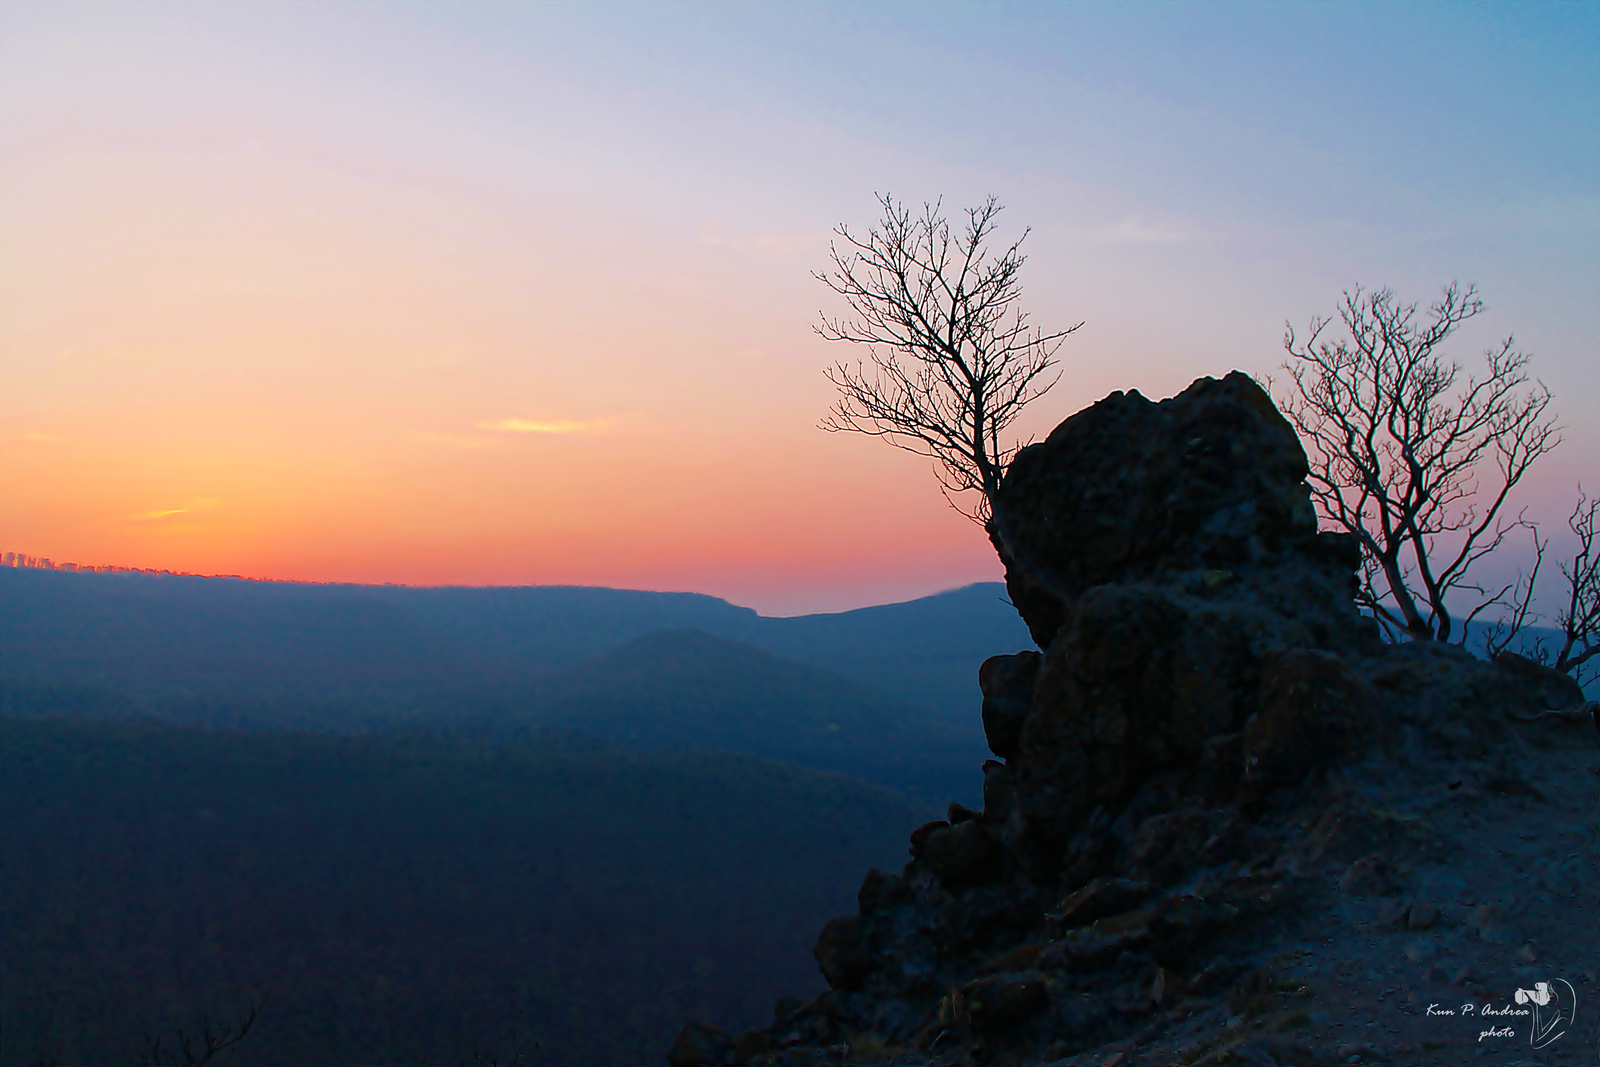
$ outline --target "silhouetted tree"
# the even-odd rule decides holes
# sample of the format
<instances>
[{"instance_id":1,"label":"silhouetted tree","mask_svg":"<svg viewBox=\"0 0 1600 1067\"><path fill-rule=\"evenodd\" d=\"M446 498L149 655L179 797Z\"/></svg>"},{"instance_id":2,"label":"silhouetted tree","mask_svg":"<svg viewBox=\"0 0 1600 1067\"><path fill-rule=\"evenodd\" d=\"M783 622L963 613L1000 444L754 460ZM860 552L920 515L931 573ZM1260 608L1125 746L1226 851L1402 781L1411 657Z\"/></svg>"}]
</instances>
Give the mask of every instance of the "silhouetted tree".
<instances>
[{"instance_id":1,"label":"silhouetted tree","mask_svg":"<svg viewBox=\"0 0 1600 1067\"><path fill-rule=\"evenodd\" d=\"M1003 434L1025 405L1048 390L1060 375L1050 375L1058 345L1079 326L1052 332L1038 331L1019 307L1022 236L1000 252L990 247L1001 206L994 197L966 211L966 224L954 233L938 202L925 205L920 215L882 194L883 219L862 238L841 224L830 250L834 270L814 276L847 301L855 317L844 320L823 318L816 331L826 339L867 345L871 365L839 363L825 372L842 396L821 428L879 436L906 450L932 458L944 493L956 508L981 523L987 519L1005 467L1017 447L1003 442ZM980 494L974 508L962 509L951 496L973 490Z\"/></svg>"},{"instance_id":2,"label":"silhouetted tree","mask_svg":"<svg viewBox=\"0 0 1600 1067\"><path fill-rule=\"evenodd\" d=\"M1559 646L1552 650L1542 639L1531 649L1524 647L1523 652L1561 672L1584 682L1589 662L1600 655L1600 554L1596 536L1600 533L1600 498L1589 499L1580 487L1577 502L1568 519L1568 525L1578 540L1578 547L1571 561L1560 566L1565 585L1563 592L1565 600L1558 612ZM1488 643L1488 650L1492 655L1509 649L1530 620L1529 597L1524 597L1511 617L1496 626ZM1529 587L1536 580L1547 544L1536 539L1537 553L1533 571L1528 580Z\"/></svg>"},{"instance_id":3,"label":"silhouetted tree","mask_svg":"<svg viewBox=\"0 0 1600 1067\"><path fill-rule=\"evenodd\" d=\"M240 1017L231 1023L214 1024L209 1015L202 1016L197 1033L191 1033L180 1027L170 1036L166 1033L147 1035L139 1051L138 1064L142 1067L201 1067L212 1062L219 1054L239 1044L248 1036L259 1017L266 998L262 997L248 1000Z\"/></svg>"},{"instance_id":4,"label":"silhouetted tree","mask_svg":"<svg viewBox=\"0 0 1600 1067\"><path fill-rule=\"evenodd\" d=\"M1579 548L1570 563L1562 565L1562 572L1567 581L1568 600L1557 619L1562 632L1562 644L1552 663L1555 669L1574 675L1593 658L1600 655L1600 553L1596 542L1600 517L1600 498L1588 499L1580 488L1578 500L1568 521L1569 527L1579 539Z\"/></svg>"},{"instance_id":5,"label":"silhouetted tree","mask_svg":"<svg viewBox=\"0 0 1600 1067\"><path fill-rule=\"evenodd\" d=\"M1486 372L1461 381L1460 368L1435 351L1460 324L1484 310L1474 288L1452 283L1430 308L1427 322L1417 321L1417 304L1401 304L1390 289L1347 291L1338 314L1346 336L1327 340L1333 321L1315 317L1303 342L1289 326L1284 341L1294 389L1280 404L1307 446L1313 497L1324 518L1360 538L1366 562L1359 599L1391 633L1402 632L1414 639L1448 640L1458 632L1447 603L1455 593L1477 593L1478 600L1458 629L1464 641L1468 622L1492 605L1526 606L1534 584L1531 579L1490 592L1470 579L1471 566L1502 545L1513 529L1534 529L1521 515L1512 521L1501 515L1509 494L1533 463L1560 442L1547 389L1526 374L1528 355L1514 350L1511 337L1485 353Z\"/></svg>"}]
</instances>

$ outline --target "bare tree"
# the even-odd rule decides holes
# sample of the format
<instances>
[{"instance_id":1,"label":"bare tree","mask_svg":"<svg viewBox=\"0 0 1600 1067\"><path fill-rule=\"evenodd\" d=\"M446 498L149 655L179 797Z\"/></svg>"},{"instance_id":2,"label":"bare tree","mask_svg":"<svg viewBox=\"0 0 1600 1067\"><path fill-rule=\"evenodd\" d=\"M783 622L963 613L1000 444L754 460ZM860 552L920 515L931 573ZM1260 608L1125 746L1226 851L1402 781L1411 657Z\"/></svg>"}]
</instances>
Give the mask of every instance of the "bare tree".
<instances>
[{"instance_id":1,"label":"bare tree","mask_svg":"<svg viewBox=\"0 0 1600 1067\"><path fill-rule=\"evenodd\" d=\"M166 1033L147 1035L140 1050L138 1062L143 1067L202 1067L212 1062L219 1054L239 1044L248 1036L258 1019L265 1000L264 996L248 1000L242 1014L235 1022L214 1025L209 1015L202 1016L198 1032L192 1034L180 1026L170 1042Z\"/></svg>"},{"instance_id":2,"label":"bare tree","mask_svg":"<svg viewBox=\"0 0 1600 1067\"><path fill-rule=\"evenodd\" d=\"M882 194L883 218L861 238L841 224L830 250L834 270L814 276L847 301L855 317L846 321L824 317L816 332L827 339L867 345L871 365L839 363L824 373L842 395L821 428L879 436L906 450L932 458L942 488L952 505L980 523L988 519L1003 472L1018 446L1004 442L1003 434L1025 405L1048 390L1060 376L1050 374L1061 341L1083 324L1052 332L1038 331L1019 307L1022 236L997 254L990 247L1001 206L994 197L966 211L966 224L954 233L936 201L918 214ZM951 494L978 492L974 507L960 508Z\"/></svg>"},{"instance_id":3,"label":"bare tree","mask_svg":"<svg viewBox=\"0 0 1600 1067\"><path fill-rule=\"evenodd\" d=\"M1580 677L1582 668L1592 659L1600 655L1600 551L1596 542L1600 515L1600 498L1588 499L1580 488L1577 503L1568 521L1569 527L1578 538L1579 547L1570 564L1563 564L1561 570L1567 582L1567 602L1557 617L1562 634L1562 645L1550 664L1557 670Z\"/></svg>"},{"instance_id":4,"label":"bare tree","mask_svg":"<svg viewBox=\"0 0 1600 1067\"><path fill-rule=\"evenodd\" d=\"M1435 351L1460 325L1484 310L1475 288L1452 283L1419 323L1416 304L1401 304L1390 289L1347 291L1338 316L1347 336L1327 340L1332 320L1314 318L1303 342L1289 326L1284 341L1294 388L1281 405L1307 446L1312 494L1324 519L1360 538L1366 562L1360 598L1392 635L1402 632L1413 639L1449 640L1458 631L1447 602L1474 593L1478 600L1458 629L1464 641L1468 622L1492 605L1513 606L1514 597L1531 594L1531 579L1491 592L1472 581L1471 568L1517 528L1532 529L1532 523L1503 515L1508 496L1534 461L1560 443L1547 389L1526 374L1527 355L1514 349L1511 337L1485 353L1486 371L1461 381L1460 368Z\"/></svg>"}]
</instances>

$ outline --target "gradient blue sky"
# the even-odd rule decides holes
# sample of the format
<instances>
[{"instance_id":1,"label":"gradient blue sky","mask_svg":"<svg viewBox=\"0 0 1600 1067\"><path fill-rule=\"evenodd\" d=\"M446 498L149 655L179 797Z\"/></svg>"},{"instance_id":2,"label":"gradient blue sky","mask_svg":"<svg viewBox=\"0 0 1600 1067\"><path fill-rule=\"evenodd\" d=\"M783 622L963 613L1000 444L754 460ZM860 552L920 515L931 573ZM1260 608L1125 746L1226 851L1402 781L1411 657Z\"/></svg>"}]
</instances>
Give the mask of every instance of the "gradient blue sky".
<instances>
[{"instance_id":1,"label":"gradient blue sky","mask_svg":"<svg viewBox=\"0 0 1600 1067\"><path fill-rule=\"evenodd\" d=\"M831 400L820 370L843 354L810 333L819 310L839 311L808 272L824 267L829 228L874 221L874 191L962 206L998 194L1011 232L1030 225L1024 299L1039 324L1086 323L1061 351L1067 374L1023 429L1037 433L1114 388L1168 396L1201 374L1275 371L1284 323L1332 312L1343 288L1383 284L1424 303L1452 278L1478 284L1490 307L1451 351L1468 365L1488 343L1512 333L1556 396L1568 440L1525 487L1529 512L1558 528L1578 479L1600 488L1600 9L1594 4L15 4L0 7L0 525L0 548L61 559L314 580L603 584L707 591L778 614L900 599L999 574L982 533L945 508L924 461L814 428Z\"/></svg>"}]
</instances>

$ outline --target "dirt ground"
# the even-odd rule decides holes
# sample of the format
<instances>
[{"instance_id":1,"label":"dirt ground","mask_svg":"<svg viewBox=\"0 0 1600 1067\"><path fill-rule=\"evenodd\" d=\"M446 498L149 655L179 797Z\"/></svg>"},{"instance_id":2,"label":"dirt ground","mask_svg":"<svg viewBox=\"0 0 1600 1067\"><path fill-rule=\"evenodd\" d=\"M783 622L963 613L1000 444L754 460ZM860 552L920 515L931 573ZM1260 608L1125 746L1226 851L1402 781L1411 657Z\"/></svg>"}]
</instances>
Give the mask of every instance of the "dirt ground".
<instances>
[{"instance_id":1,"label":"dirt ground","mask_svg":"<svg viewBox=\"0 0 1600 1067\"><path fill-rule=\"evenodd\" d=\"M1385 759L1344 773L1332 785L1333 806L1348 805L1384 827L1387 839L1360 860L1333 853L1288 858L1287 867L1311 888L1302 903L1259 932L1253 943L1233 945L1239 969L1259 974L1256 991L1236 985L1228 998L1181 997L1132 1038L1052 1062L1060 1067L1235 1063L1268 1064L1600 1064L1600 738L1586 716L1583 722L1519 724L1504 749L1472 762L1421 756L1395 764ZM1296 815L1308 824L1315 811Z\"/></svg>"}]
</instances>

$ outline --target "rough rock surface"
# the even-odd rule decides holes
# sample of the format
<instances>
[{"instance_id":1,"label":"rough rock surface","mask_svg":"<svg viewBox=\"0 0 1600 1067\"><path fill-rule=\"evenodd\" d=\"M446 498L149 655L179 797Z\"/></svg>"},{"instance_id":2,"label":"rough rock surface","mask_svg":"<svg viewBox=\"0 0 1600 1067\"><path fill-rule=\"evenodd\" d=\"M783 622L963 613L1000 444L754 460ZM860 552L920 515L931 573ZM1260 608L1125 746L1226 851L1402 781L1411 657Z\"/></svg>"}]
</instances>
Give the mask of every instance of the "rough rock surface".
<instances>
[{"instance_id":1,"label":"rough rock surface","mask_svg":"<svg viewBox=\"0 0 1600 1067\"><path fill-rule=\"evenodd\" d=\"M1017 457L1005 479L991 534L1006 565L1009 591L1042 650L992 658L980 671L985 732L998 759L984 764L984 811L952 805L948 819L916 828L902 873L868 872L856 914L829 922L815 950L831 990L810 1003L781 1002L773 1025L737 1038L691 1023L672 1050L672 1063L1084 1064L1594 1062L1599 943L1594 710L1551 715L1584 699L1571 681L1516 657L1489 664L1451 645L1385 645L1352 605L1356 556L1348 539L1315 532L1301 451L1291 430L1253 380L1236 372L1158 404L1120 392L1078 414ZM1516 994L1540 981L1580 1003L1573 1031L1535 1050L1528 1032L1559 1015L1560 995L1535 1020Z\"/></svg>"}]
</instances>

